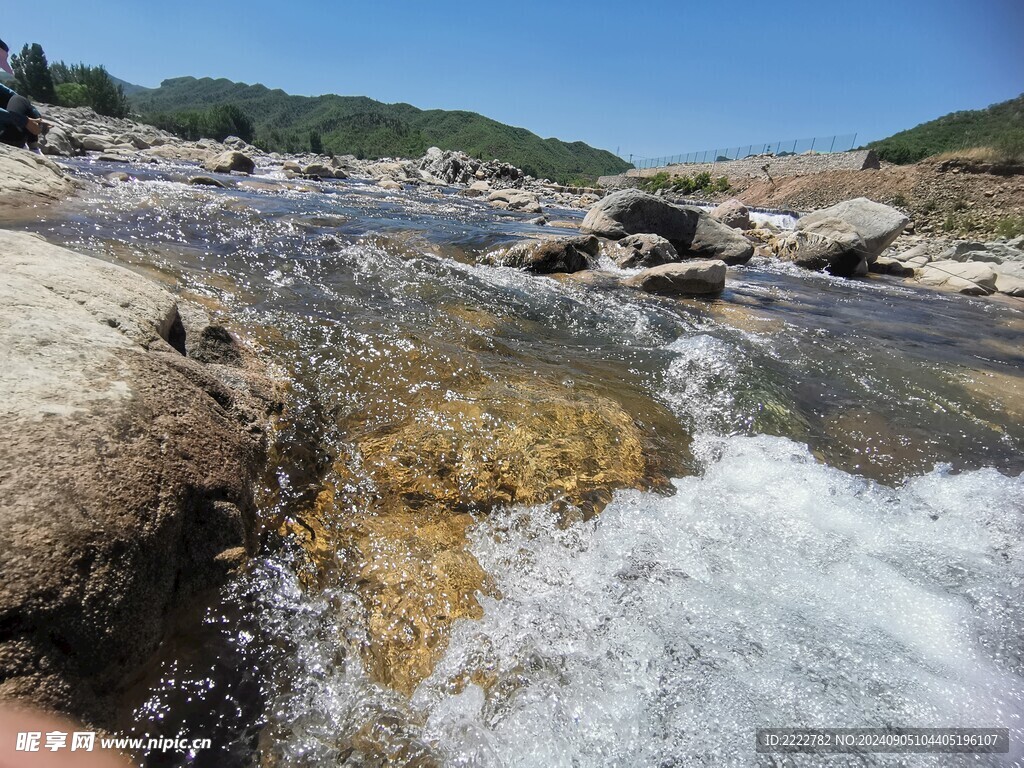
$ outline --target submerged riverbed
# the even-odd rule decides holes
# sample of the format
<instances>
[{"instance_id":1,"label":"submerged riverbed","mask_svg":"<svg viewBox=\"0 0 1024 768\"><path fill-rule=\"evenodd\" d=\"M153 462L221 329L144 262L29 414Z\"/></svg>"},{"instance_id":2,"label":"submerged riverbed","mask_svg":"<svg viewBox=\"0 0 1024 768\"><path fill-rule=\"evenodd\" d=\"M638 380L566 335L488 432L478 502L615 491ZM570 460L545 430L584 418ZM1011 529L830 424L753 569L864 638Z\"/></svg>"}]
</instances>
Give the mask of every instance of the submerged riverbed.
<instances>
[{"instance_id":1,"label":"submerged riverbed","mask_svg":"<svg viewBox=\"0 0 1024 768\"><path fill-rule=\"evenodd\" d=\"M277 455L263 494L263 551L248 573L233 582L200 619L183 617L181 632L126 703L136 732L212 737L216 754L149 755L151 765L654 765L851 764L843 756L779 763L753 753L757 727L983 726L1011 728L1012 755L970 758L864 755L864 765L1008 765L1020 760L1024 723L1024 314L1021 304L937 293L879 279L849 281L766 262L730 269L725 294L713 300L673 300L476 264L476 256L513 238L572 232L579 212L550 212L567 227L543 227L440 188L388 193L357 182L208 190L180 183L187 172L132 169L141 180L94 188L25 226L60 244L139 269L203 305L279 364L291 387ZM90 177L111 167L81 162L76 172Z\"/></svg>"}]
</instances>

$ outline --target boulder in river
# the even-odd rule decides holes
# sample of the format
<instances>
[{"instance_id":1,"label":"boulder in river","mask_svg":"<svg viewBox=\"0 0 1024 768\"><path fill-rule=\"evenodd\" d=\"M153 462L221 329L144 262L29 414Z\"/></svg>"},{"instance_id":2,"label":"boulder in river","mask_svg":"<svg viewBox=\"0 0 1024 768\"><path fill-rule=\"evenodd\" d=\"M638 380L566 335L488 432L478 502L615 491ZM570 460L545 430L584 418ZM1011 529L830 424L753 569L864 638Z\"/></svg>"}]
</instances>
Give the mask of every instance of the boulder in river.
<instances>
[{"instance_id":1,"label":"boulder in river","mask_svg":"<svg viewBox=\"0 0 1024 768\"><path fill-rule=\"evenodd\" d=\"M593 235L572 238L564 238L524 241L516 243L506 249L499 250L487 255L484 261L500 266L514 267L535 274L569 273L581 271L589 268L589 257L598 255L599 241Z\"/></svg>"},{"instance_id":2,"label":"boulder in river","mask_svg":"<svg viewBox=\"0 0 1024 768\"><path fill-rule=\"evenodd\" d=\"M227 188L227 185L215 178L208 176L201 175L199 176L191 177L188 181L189 184L195 186L207 186L219 188Z\"/></svg>"},{"instance_id":3,"label":"boulder in river","mask_svg":"<svg viewBox=\"0 0 1024 768\"><path fill-rule=\"evenodd\" d=\"M732 198L720 204L711 211L711 215L725 225L735 229L746 230L752 228L752 224L750 219L749 210L741 201L735 198Z\"/></svg>"},{"instance_id":4,"label":"boulder in river","mask_svg":"<svg viewBox=\"0 0 1024 768\"><path fill-rule=\"evenodd\" d=\"M674 243L682 243L687 247L696 233L698 209L673 205L660 198L637 189L626 189L611 193L590 208L581 226L581 231L599 236L617 240L632 234L656 234Z\"/></svg>"},{"instance_id":5,"label":"boulder in river","mask_svg":"<svg viewBox=\"0 0 1024 768\"><path fill-rule=\"evenodd\" d=\"M807 269L824 270L835 276L848 277L867 272L867 249L859 233L850 225L840 219L822 218L778 240L778 255L780 259L792 262Z\"/></svg>"},{"instance_id":6,"label":"boulder in river","mask_svg":"<svg viewBox=\"0 0 1024 768\"><path fill-rule=\"evenodd\" d=\"M698 210L697 228L687 252L701 258L708 258L722 261L729 265L737 265L746 263L753 257L754 245L735 230L719 221L703 211Z\"/></svg>"},{"instance_id":7,"label":"boulder in river","mask_svg":"<svg viewBox=\"0 0 1024 768\"><path fill-rule=\"evenodd\" d=\"M301 172L305 177L310 178L319 179L324 178L331 179L335 178L336 173L334 169L322 163L311 163L302 168Z\"/></svg>"},{"instance_id":8,"label":"boulder in river","mask_svg":"<svg viewBox=\"0 0 1024 768\"><path fill-rule=\"evenodd\" d=\"M812 226L819 235L828 235L828 227L821 222L841 221L854 230L863 241L866 260L870 263L894 242L909 222L908 217L897 209L862 197L845 201L821 210L815 211L800 218L797 224L797 230L805 230ZM837 237L845 237L846 228L837 231Z\"/></svg>"},{"instance_id":9,"label":"boulder in river","mask_svg":"<svg viewBox=\"0 0 1024 768\"><path fill-rule=\"evenodd\" d=\"M752 257L755 248L743 236L697 208L674 205L654 195L635 189L625 189L610 194L590 208L581 226L582 232L618 240L632 234L656 234L668 240L682 258L705 258L718 259L730 264L743 264Z\"/></svg>"},{"instance_id":10,"label":"boulder in river","mask_svg":"<svg viewBox=\"0 0 1024 768\"><path fill-rule=\"evenodd\" d=\"M720 293L724 288L727 269L725 262L717 260L692 260L686 262L667 264L647 269L624 281L624 285L652 293L673 296L702 295Z\"/></svg>"},{"instance_id":11,"label":"boulder in river","mask_svg":"<svg viewBox=\"0 0 1024 768\"><path fill-rule=\"evenodd\" d=\"M224 152L205 162L204 167L207 171L221 173L240 172L250 174L255 170L255 162L249 157L240 151L234 150Z\"/></svg>"},{"instance_id":12,"label":"boulder in river","mask_svg":"<svg viewBox=\"0 0 1024 768\"><path fill-rule=\"evenodd\" d=\"M255 532L253 490L265 457L269 409L275 398L273 386L250 359L228 353L223 333L198 331L200 346L220 362L206 364L186 355L192 333L183 323L175 298L160 286L127 269L50 245L37 235L0 231L0 329L5 351L0 383L3 405L0 414L0 622L0 698L21 698L109 728L116 701L164 638L172 609L185 607L192 596L217 584L253 549Z\"/></svg>"},{"instance_id":13,"label":"boulder in river","mask_svg":"<svg viewBox=\"0 0 1024 768\"><path fill-rule=\"evenodd\" d=\"M619 248L615 256L616 265L623 269L634 268L647 268L680 261L680 257L670 242L661 236L651 234L629 235L618 242Z\"/></svg>"},{"instance_id":14,"label":"boulder in river","mask_svg":"<svg viewBox=\"0 0 1024 768\"><path fill-rule=\"evenodd\" d=\"M528 213L542 213L542 208L538 198L535 194L514 188L510 188L491 192L486 199L492 206L515 211L520 211Z\"/></svg>"}]
</instances>

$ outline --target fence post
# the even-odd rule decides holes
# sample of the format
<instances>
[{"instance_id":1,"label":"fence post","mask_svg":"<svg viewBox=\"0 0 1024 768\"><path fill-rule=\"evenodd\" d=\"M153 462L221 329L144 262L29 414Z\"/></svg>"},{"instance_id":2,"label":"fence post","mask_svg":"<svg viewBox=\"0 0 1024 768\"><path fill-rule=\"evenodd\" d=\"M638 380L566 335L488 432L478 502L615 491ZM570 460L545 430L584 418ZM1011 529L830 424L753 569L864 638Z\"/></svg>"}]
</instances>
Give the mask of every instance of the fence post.
<instances>
[{"instance_id":1,"label":"fence post","mask_svg":"<svg viewBox=\"0 0 1024 768\"><path fill-rule=\"evenodd\" d=\"M832 141L829 152L830 154L834 150L835 142L837 137L833 135Z\"/></svg>"},{"instance_id":2,"label":"fence post","mask_svg":"<svg viewBox=\"0 0 1024 768\"><path fill-rule=\"evenodd\" d=\"M856 138L858 134L856 132L853 137L853 140L851 144L851 151L856 145Z\"/></svg>"},{"instance_id":3,"label":"fence post","mask_svg":"<svg viewBox=\"0 0 1024 768\"><path fill-rule=\"evenodd\" d=\"M809 151L813 151L816 141L816 137L814 138L812 138L812 142Z\"/></svg>"}]
</instances>

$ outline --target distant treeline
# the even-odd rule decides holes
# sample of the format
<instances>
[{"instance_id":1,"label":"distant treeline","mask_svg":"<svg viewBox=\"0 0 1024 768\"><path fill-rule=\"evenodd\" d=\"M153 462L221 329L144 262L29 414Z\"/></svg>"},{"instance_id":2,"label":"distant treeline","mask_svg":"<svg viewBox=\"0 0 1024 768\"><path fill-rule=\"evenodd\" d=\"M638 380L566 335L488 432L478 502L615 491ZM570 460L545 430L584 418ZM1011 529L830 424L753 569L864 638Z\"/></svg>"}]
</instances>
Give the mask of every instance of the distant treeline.
<instances>
[{"instance_id":1,"label":"distant treeline","mask_svg":"<svg viewBox=\"0 0 1024 768\"><path fill-rule=\"evenodd\" d=\"M532 176L566 182L593 181L597 176L620 173L632 166L611 153L579 142L568 143L555 139L543 139L525 129L506 125L469 111L421 110L408 104L386 104L364 97L322 96L314 97L292 96L280 90L228 81L185 77L164 81L158 89L141 90L129 96L136 111L149 121L188 138L222 138L226 129L267 151L351 154L361 158L420 157L430 146L464 151L483 160L498 159L516 165Z\"/></svg>"},{"instance_id":2,"label":"distant treeline","mask_svg":"<svg viewBox=\"0 0 1024 768\"><path fill-rule=\"evenodd\" d=\"M992 149L994 158L1009 161L1024 161L1024 93L1017 98L991 106L986 109L956 112L867 145L877 152L882 160L900 164L912 163L935 155L979 148Z\"/></svg>"},{"instance_id":3,"label":"distant treeline","mask_svg":"<svg viewBox=\"0 0 1024 768\"><path fill-rule=\"evenodd\" d=\"M35 43L23 47L21 53L11 56L11 64L15 74L15 81L12 87L19 93L35 101L72 107L86 106L103 115L115 117L127 117L129 110L129 105L122 87L114 82L103 66L90 66L83 64L67 65L63 61L50 65L40 44Z\"/></svg>"},{"instance_id":4,"label":"distant treeline","mask_svg":"<svg viewBox=\"0 0 1024 768\"><path fill-rule=\"evenodd\" d=\"M222 104L203 110L184 110L170 114L164 113L156 113L148 116L148 122L157 127L171 132L186 139L195 141L205 137L221 141L230 136L236 136L248 142L253 142L255 134L253 122L240 108L231 104Z\"/></svg>"}]
</instances>

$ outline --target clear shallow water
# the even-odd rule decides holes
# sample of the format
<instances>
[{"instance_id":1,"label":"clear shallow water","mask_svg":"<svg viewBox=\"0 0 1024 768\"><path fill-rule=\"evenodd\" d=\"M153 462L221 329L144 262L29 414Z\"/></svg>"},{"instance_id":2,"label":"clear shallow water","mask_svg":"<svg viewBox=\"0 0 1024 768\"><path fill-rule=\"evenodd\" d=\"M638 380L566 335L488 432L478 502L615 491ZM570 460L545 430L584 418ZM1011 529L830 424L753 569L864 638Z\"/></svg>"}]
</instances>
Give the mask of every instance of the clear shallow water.
<instances>
[{"instance_id":1,"label":"clear shallow water","mask_svg":"<svg viewBox=\"0 0 1024 768\"><path fill-rule=\"evenodd\" d=\"M609 396L657 433L664 462L676 468L675 496L621 490L597 519L563 528L541 509L516 507L479 518L470 546L502 598L482 598L483 619L459 622L435 671L409 699L374 682L359 658L368 635L359 593L343 579L305 590L273 535L260 562L163 661L138 713L142 729L189 733L214 729L232 754L204 760L244 764L257 749L265 765L754 765L753 729L773 725L1021 725L1024 664L1021 659L1022 393L1024 316L1018 307L913 289L892 281L846 281L765 262L730 271L728 291L717 301L673 301L472 265L474 256L507 238L550 231L443 191L389 195L359 184L309 185L314 191L197 190L145 168L145 181L93 191L30 227L70 246L162 276L188 295L222 305L234 329L257 338L287 369L294 383L292 413L266 514L268 525L307 505L352 435L441 413L431 391L457 402L482 383L529 375L547 386ZM949 765L930 757L876 758L865 764ZM696 435L692 452L676 434Z\"/></svg>"}]
</instances>

